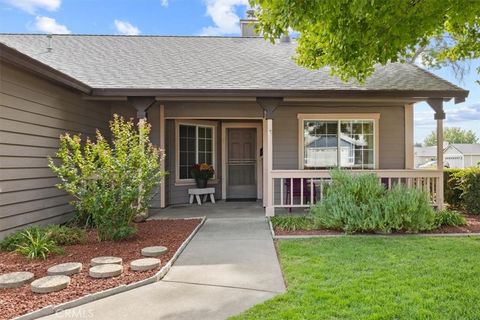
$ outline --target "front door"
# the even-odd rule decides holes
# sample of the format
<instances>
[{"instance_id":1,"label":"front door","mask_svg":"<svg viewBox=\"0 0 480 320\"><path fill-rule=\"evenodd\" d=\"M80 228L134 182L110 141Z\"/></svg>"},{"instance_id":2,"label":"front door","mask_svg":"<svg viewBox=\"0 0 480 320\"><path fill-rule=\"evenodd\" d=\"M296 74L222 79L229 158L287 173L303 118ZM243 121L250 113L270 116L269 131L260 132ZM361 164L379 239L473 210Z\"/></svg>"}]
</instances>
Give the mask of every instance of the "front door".
<instances>
[{"instance_id":1,"label":"front door","mask_svg":"<svg viewBox=\"0 0 480 320\"><path fill-rule=\"evenodd\" d=\"M256 128L227 128L227 141L228 149L226 162L227 164L227 199L248 199L255 200L257 197L257 177L256 132Z\"/></svg>"}]
</instances>

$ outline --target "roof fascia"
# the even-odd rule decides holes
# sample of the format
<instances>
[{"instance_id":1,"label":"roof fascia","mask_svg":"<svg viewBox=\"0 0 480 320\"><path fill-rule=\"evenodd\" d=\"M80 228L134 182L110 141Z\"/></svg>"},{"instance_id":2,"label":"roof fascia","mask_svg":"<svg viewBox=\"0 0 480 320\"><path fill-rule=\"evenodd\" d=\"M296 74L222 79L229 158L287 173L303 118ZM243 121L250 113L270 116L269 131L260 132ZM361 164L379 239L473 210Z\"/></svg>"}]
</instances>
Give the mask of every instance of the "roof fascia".
<instances>
[{"instance_id":1,"label":"roof fascia","mask_svg":"<svg viewBox=\"0 0 480 320\"><path fill-rule=\"evenodd\" d=\"M11 64L34 73L48 79L66 86L80 91L86 94L91 94L92 88L80 81L53 68L12 48L0 42L0 60Z\"/></svg>"},{"instance_id":2,"label":"roof fascia","mask_svg":"<svg viewBox=\"0 0 480 320\"><path fill-rule=\"evenodd\" d=\"M165 98L182 97L186 98L191 97L262 97L293 99L318 98L341 98L345 99L366 98L386 99L393 98L410 98L414 101L423 101L432 98L440 98L447 100L454 98L456 102L467 97L469 92L465 90L424 91L419 91L411 90L407 91L393 90L266 90L254 89L250 90L224 89L142 89L120 88L95 88L90 95L103 97L110 96L155 96L159 100Z\"/></svg>"}]
</instances>

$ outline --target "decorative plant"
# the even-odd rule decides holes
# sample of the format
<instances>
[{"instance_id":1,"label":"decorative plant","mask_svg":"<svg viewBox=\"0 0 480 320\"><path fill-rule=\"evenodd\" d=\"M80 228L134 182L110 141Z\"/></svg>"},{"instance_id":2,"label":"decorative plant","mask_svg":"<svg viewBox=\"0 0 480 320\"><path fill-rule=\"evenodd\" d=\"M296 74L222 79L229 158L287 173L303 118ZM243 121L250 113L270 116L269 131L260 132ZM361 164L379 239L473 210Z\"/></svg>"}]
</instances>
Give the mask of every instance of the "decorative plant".
<instances>
[{"instance_id":1,"label":"decorative plant","mask_svg":"<svg viewBox=\"0 0 480 320\"><path fill-rule=\"evenodd\" d=\"M325 198L310 210L317 225L327 228L342 230L348 233L361 232L381 232L388 233L399 230L414 232L433 229L435 225L435 212L430 203L429 196L425 191L400 185L395 186L388 190L378 181L378 177L373 174L360 174L356 175L340 170L331 170L332 182L325 191Z\"/></svg>"},{"instance_id":2,"label":"decorative plant","mask_svg":"<svg viewBox=\"0 0 480 320\"><path fill-rule=\"evenodd\" d=\"M444 226L451 226L456 227L468 225L466 220L459 212L450 210L442 210L436 214L435 220L435 224L439 227Z\"/></svg>"},{"instance_id":3,"label":"decorative plant","mask_svg":"<svg viewBox=\"0 0 480 320\"><path fill-rule=\"evenodd\" d=\"M206 180L211 179L214 175L215 170L214 172L213 166L206 163L202 163L198 164L195 164L192 166L191 173L194 179L199 180Z\"/></svg>"},{"instance_id":4,"label":"decorative plant","mask_svg":"<svg viewBox=\"0 0 480 320\"><path fill-rule=\"evenodd\" d=\"M97 130L95 142L87 138L83 143L79 135L62 135L60 139L60 148L56 155L61 161L61 165L56 165L51 158L49 167L59 176L61 183L56 186L66 191L74 197L72 203L76 209L79 220L86 221L91 218L93 224L97 227L100 240L119 240L127 237L137 232L132 223L135 216L140 215L144 217L150 201L154 195L154 189L160 182L165 173L160 170L160 161L164 161L162 151L153 146L148 137L152 126L142 120L138 121L137 130L132 120L127 121L114 114L114 119L110 122L111 138L111 146L101 133Z\"/></svg>"},{"instance_id":5,"label":"decorative plant","mask_svg":"<svg viewBox=\"0 0 480 320\"><path fill-rule=\"evenodd\" d=\"M48 238L53 241L58 245L72 245L81 243L85 242L86 238L86 234L85 230L80 228L74 227L70 227L62 225L49 225L44 231Z\"/></svg>"},{"instance_id":6,"label":"decorative plant","mask_svg":"<svg viewBox=\"0 0 480 320\"><path fill-rule=\"evenodd\" d=\"M34 229L30 230L26 230L21 234L24 239L22 244L18 245L15 251L25 256L30 259L46 259L50 253L61 253L64 251L59 247L57 246L53 240L49 238L47 234L38 229Z\"/></svg>"}]
</instances>

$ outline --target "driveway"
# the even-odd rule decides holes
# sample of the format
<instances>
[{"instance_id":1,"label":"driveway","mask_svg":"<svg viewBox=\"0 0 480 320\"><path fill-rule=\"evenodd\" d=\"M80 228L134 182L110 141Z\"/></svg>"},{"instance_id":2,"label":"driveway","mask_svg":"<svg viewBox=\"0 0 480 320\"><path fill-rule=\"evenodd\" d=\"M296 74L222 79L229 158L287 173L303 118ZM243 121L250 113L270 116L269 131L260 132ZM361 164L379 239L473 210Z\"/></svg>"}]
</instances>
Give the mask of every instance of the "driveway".
<instances>
[{"instance_id":1,"label":"driveway","mask_svg":"<svg viewBox=\"0 0 480 320\"><path fill-rule=\"evenodd\" d=\"M100 300L50 316L43 319L137 319L141 320L156 319L223 319L241 312L276 295L285 291L285 287L271 236L264 216L263 209L259 204L220 202L214 205L172 207L161 211L152 218L207 216L206 222L185 249L164 279L158 282Z\"/></svg>"}]
</instances>

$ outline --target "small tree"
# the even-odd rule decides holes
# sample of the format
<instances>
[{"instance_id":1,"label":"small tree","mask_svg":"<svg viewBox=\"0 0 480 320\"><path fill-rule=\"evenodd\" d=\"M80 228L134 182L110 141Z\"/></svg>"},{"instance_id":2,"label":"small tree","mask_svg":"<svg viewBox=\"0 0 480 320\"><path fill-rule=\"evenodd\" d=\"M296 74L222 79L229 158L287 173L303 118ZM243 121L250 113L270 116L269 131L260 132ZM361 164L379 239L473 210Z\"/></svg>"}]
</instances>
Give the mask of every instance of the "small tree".
<instances>
[{"instance_id":1,"label":"small tree","mask_svg":"<svg viewBox=\"0 0 480 320\"><path fill-rule=\"evenodd\" d=\"M82 222L91 218L98 231L100 240L119 240L134 234L136 230L132 224L133 217L144 212L153 196L153 191L160 182L165 173L160 170L159 161L163 161L160 150L154 147L148 137L151 128L149 124L144 121L140 121L136 130L133 121L126 121L121 117L114 115L114 119L110 123L112 145L110 145L101 133L97 130L95 143L87 138L84 144L79 135L70 136L68 133L60 137L60 147L57 155L61 162L58 166L49 158L49 166L58 176L61 180L57 187L66 191L74 197L72 204L76 208L77 216Z\"/></svg>"},{"instance_id":2,"label":"small tree","mask_svg":"<svg viewBox=\"0 0 480 320\"><path fill-rule=\"evenodd\" d=\"M450 144L457 143L464 143L468 144L477 143L478 139L475 133L471 130L464 130L458 127L448 127L444 129L444 140ZM425 138L424 142L425 146L432 146L436 145L437 140L435 131L433 131Z\"/></svg>"}]
</instances>

